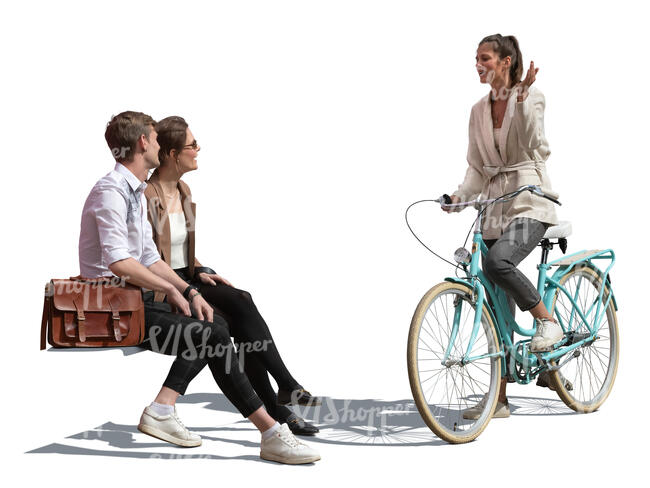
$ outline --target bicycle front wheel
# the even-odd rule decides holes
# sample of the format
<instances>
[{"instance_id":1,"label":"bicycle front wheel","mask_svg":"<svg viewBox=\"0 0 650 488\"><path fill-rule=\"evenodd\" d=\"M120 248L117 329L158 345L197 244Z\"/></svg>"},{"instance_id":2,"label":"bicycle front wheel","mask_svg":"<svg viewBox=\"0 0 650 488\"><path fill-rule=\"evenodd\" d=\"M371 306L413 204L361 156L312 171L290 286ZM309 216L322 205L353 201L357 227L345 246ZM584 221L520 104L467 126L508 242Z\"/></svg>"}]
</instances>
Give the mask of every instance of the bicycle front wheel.
<instances>
[{"instance_id":1,"label":"bicycle front wheel","mask_svg":"<svg viewBox=\"0 0 650 488\"><path fill-rule=\"evenodd\" d=\"M486 427L494 411L496 405L501 373L501 360L496 332L485 303L483 307L481 324L469 357L474 359L464 364L461 360L466 353L473 327L475 310L470 287L459 283L443 282L430 289L421 300L413 316L409 332L407 358L411 390L420 415L432 431L442 439L451 443L463 443L475 439ZM442 362L451 340L455 336L446 364Z\"/></svg>"},{"instance_id":2,"label":"bicycle front wheel","mask_svg":"<svg viewBox=\"0 0 650 488\"><path fill-rule=\"evenodd\" d=\"M558 370L552 372L551 377L555 384L556 391L566 405L577 412L588 413L600 407L611 391L617 370L619 351L619 339L617 319L613 300L610 300L607 308L601 319L595 340L587 343L575 350L574 357L569 360ZM578 265L559 281L573 298L588 322L592 322L595 318L602 278L598 272L589 265ZM576 312L572 303L564 293L557 289L550 312L565 326L567 336L576 339L589 337L590 331L587 324ZM609 288L605 287L601 301L601 310L609 295ZM566 357L557 360L561 363Z\"/></svg>"}]
</instances>

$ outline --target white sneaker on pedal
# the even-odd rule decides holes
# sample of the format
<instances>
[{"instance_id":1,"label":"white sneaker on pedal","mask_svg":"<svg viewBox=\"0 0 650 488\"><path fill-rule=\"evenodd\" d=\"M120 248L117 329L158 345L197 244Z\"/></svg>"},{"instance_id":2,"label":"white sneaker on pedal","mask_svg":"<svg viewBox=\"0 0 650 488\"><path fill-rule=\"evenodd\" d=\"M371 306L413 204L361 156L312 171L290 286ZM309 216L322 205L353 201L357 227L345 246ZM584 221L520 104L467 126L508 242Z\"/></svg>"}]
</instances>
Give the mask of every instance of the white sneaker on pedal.
<instances>
[{"instance_id":1,"label":"white sneaker on pedal","mask_svg":"<svg viewBox=\"0 0 650 488\"><path fill-rule=\"evenodd\" d=\"M263 459L288 464L302 464L311 463L320 460L320 456L318 452L294 437L287 424L285 423L268 439L262 439L261 444L260 457Z\"/></svg>"},{"instance_id":2,"label":"white sneaker on pedal","mask_svg":"<svg viewBox=\"0 0 650 488\"><path fill-rule=\"evenodd\" d=\"M560 325L555 321L548 319L535 319L536 325L537 325L536 332L531 341L530 346L530 352L543 352L552 350L552 346L558 342L563 338L564 333Z\"/></svg>"},{"instance_id":3,"label":"white sneaker on pedal","mask_svg":"<svg viewBox=\"0 0 650 488\"><path fill-rule=\"evenodd\" d=\"M144 433L165 441L184 447L193 447L200 446L202 441L200 436L188 430L178 417L175 406L173 413L168 415L159 415L148 406L144 409L137 429Z\"/></svg>"},{"instance_id":4,"label":"white sneaker on pedal","mask_svg":"<svg viewBox=\"0 0 650 488\"><path fill-rule=\"evenodd\" d=\"M484 410L486 405L487 396L484 396L479 403L475 406L464 411L463 414L463 419L476 420L480 417ZM506 418L510 416L510 410L507 398L505 403L498 402L493 415L492 418Z\"/></svg>"}]
</instances>

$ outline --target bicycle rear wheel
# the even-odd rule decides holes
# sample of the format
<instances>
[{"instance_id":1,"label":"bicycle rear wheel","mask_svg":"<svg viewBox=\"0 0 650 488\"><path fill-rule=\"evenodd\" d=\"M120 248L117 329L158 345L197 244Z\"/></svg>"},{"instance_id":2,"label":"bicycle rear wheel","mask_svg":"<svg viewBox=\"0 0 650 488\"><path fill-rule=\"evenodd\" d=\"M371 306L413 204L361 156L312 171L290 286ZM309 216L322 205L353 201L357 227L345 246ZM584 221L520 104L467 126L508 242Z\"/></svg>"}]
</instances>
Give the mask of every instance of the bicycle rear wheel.
<instances>
[{"instance_id":1,"label":"bicycle rear wheel","mask_svg":"<svg viewBox=\"0 0 650 488\"><path fill-rule=\"evenodd\" d=\"M556 391L565 404L577 412L588 413L597 410L610 394L616 376L619 353L619 339L617 319L613 301L611 299L603 317L595 340L576 349L576 356L569 360L558 370L551 372L551 378L555 385ZM573 297L588 322L594 321L602 278L594 268L588 265L578 265L559 281ZM566 295L558 289L555 295L550 313L565 325L567 336L577 339L589 336L589 330L586 324L574 310L573 306ZM609 288L605 287L602 298L601 310L609 295ZM561 381L559 372L570 382L571 390L565 380ZM557 361L562 364L564 356Z\"/></svg>"},{"instance_id":2,"label":"bicycle rear wheel","mask_svg":"<svg viewBox=\"0 0 650 488\"><path fill-rule=\"evenodd\" d=\"M407 355L410 386L417 407L423 419L432 431L442 439L451 443L463 443L475 439L486 427L494 411L496 405L501 373L501 357L497 355L474 360L466 364L460 362L466 352L473 327L475 305L472 301L470 287L459 283L443 282L430 289L421 300L413 316L409 333ZM486 306L484 304L481 323L470 357L499 353L497 335ZM441 363L449 343L455 318L458 322L458 331L446 365ZM465 419L462 414L468 410L477 408L480 412L477 419Z\"/></svg>"}]
</instances>

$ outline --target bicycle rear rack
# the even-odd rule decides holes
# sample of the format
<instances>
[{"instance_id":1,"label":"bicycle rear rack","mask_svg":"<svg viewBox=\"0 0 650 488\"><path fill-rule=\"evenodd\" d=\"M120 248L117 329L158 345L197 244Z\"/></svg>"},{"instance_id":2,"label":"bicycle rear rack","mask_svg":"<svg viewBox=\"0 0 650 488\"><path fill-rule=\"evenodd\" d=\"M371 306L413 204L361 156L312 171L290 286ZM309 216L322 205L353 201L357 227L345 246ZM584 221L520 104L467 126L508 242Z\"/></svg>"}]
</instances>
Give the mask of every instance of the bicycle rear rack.
<instances>
[{"instance_id":1,"label":"bicycle rear rack","mask_svg":"<svg viewBox=\"0 0 650 488\"><path fill-rule=\"evenodd\" d=\"M587 250L572 254L553 261L548 266L559 266L570 265L577 262L584 260L597 259L604 259L596 257L603 253L608 252L608 250ZM610 258L610 256L607 256L603 258Z\"/></svg>"}]
</instances>

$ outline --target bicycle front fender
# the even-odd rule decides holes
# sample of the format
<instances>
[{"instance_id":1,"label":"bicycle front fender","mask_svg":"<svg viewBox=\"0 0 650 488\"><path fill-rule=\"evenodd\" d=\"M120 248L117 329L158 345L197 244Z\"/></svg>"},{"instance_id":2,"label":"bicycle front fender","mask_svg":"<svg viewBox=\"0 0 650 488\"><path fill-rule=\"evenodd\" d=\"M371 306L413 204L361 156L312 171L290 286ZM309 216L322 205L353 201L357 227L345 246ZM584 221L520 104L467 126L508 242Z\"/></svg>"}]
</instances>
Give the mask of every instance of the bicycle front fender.
<instances>
[{"instance_id":1,"label":"bicycle front fender","mask_svg":"<svg viewBox=\"0 0 650 488\"><path fill-rule=\"evenodd\" d=\"M503 340L501 334L500 328L497 326L497 322L492 309L488 306L487 301L484 301L485 307L493 325L494 325L500 344L503 344ZM469 281L462 279L454 277L449 277L445 278L445 282L446 281L460 284L465 286L476 293L476 291L473 286Z\"/></svg>"}]
</instances>

